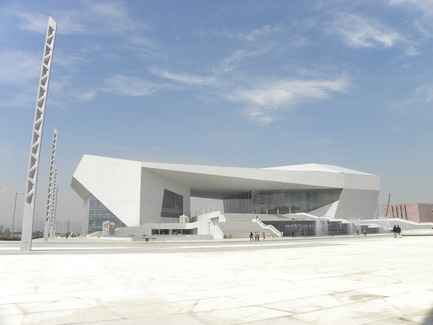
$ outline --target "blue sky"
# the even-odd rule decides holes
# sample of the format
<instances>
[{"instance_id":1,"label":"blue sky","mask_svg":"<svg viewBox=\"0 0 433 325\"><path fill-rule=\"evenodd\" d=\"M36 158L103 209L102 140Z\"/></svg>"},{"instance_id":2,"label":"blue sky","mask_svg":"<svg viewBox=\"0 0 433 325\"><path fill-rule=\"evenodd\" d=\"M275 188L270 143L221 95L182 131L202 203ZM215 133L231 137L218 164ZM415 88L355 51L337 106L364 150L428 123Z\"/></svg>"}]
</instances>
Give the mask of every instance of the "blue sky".
<instances>
[{"instance_id":1,"label":"blue sky","mask_svg":"<svg viewBox=\"0 0 433 325\"><path fill-rule=\"evenodd\" d=\"M46 113L43 145L38 184L38 217L42 218L45 212L52 129L59 131L56 163L59 169L59 220L77 220L81 218L82 204L70 188L71 176L84 153L135 160L176 163L255 167L266 167L308 163L337 165L382 176L380 204L385 204L390 192L392 202L432 202L433 118L433 0L339 1L23 1L2 0L0 4L0 171L0 225L8 226L12 217L15 192L24 192L37 88L48 15L58 21L58 29ZM20 199L18 195L17 224L21 224Z\"/></svg>"}]
</instances>

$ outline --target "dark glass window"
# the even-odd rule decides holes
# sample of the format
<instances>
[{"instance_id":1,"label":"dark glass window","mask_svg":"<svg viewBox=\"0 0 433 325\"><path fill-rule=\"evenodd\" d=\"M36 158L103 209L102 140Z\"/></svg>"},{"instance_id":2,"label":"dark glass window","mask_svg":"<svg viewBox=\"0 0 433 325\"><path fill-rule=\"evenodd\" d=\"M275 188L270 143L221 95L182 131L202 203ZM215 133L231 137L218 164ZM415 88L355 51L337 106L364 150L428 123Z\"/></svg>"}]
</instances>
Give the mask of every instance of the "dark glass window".
<instances>
[{"instance_id":1,"label":"dark glass window","mask_svg":"<svg viewBox=\"0 0 433 325\"><path fill-rule=\"evenodd\" d=\"M89 211L89 216L88 233L92 233L98 231L102 231L103 221L110 221L115 223L115 228L125 227L126 225L119 219L103 204L94 196L90 194Z\"/></svg>"},{"instance_id":2,"label":"dark glass window","mask_svg":"<svg viewBox=\"0 0 433 325\"><path fill-rule=\"evenodd\" d=\"M224 207L224 211L229 213L229 211L237 212L241 212L242 211L245 213L254 213L254 212L251 208L251 192L244 192L246 193L241 193L241 194L228 197L223 200Z\"/></svg>"},{"instance_id":3,"label":"dark glass window","mask_svg":"<svg viewBox=\"0 0 433 325\"><path fill-rule=\"evenodd\" d=\"M339 199L342 191L341 189L322 189L318 190L268 190L247 192L224 198L224 211L228 213L237 213L284 214L300 212L308 212L332 203Z\"/></svg>"},{"instance_id":4,"label":"dark glass window","mask_svg":"<svg viewBox=\"0 0 433 325\"><path fill-rule=\"evenodd\" d=\"M165 189L163 199L161 213L161 217L165 217L176 218L183 214L183 196Z\"/></svg>"}]
</instances>

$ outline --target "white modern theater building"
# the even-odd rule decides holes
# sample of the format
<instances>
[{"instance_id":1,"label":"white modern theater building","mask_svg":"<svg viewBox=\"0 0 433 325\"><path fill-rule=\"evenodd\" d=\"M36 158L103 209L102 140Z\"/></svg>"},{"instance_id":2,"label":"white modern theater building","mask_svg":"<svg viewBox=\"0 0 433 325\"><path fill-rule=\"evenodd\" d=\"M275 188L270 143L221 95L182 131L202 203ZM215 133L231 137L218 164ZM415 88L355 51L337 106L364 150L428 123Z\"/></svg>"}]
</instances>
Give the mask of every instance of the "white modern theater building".
<instances>
[{"instance_id":1,"label":"white modern theater building","mask_svg":"<svg viewBox=\"0 0 433 325\"><path fill-rule=\"evenodd\" d=\"M285 217L291 220L300 216L314 218L342 219L347 220L372 219L376 212L380 187L380 180L378 176L336 166L315 164L311 164L266 168L246 168L142 162L88 155L84 155L73 176L72 187L84 201L89 233L100 230L103 222L109 220L115 223L117 228L144 227L149 233L142 235L155 235L155 227L145 228L145 225L178 224L201 219L191 215L190 206L191 197L205 198L223 200L224 210L213 224L205 227L184 225L180 228L191 234L212 234L210 227L227 220L224 215L244 215L250 221L256 216L278 216L279 220Z\"/></svg>"}]
</instances>

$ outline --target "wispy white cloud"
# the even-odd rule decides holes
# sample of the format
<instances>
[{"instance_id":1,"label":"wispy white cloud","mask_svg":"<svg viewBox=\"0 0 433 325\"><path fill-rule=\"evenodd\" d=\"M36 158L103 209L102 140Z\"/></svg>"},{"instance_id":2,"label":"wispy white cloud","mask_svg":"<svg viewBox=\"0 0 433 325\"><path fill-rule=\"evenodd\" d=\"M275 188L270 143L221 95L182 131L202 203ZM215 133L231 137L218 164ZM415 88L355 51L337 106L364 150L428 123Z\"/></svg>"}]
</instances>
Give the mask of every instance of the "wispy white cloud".
<instances>
[{"instance_id":1,"label":"wispy white cloud","mask_svg":"<svg viewBox=\"0 0 433 325\"><path fill-rule=\"evenodd\" d=\"M271 123L275 120L271 115L270 113L263 109L259 107L250 107L246 109L246 114L250 120L259 125L265 126Z\"/></svg>"},{"instance_id":2,"label":"wispy white cloud","mask_svg":"<svg viewBox=\"0 0 433 325\"><path fill-rule=\"evenodd\" d=\"M349 84L347 78L342 78L331 80L322 80L318 79L306 80L286 79L259 81L261 82L246 82L246 77L244 76L240 79L235 78L231 75L219 75L215 72L209 76L200 76L183 73L174 73L164 70L153 68L151 70L154 75L168 80L178 84L190 86L204 86L206 91L213 96L219 97L234 102L242 103L248 118L258 124L266 125L276 120L278 111L283 111L295 107L301 102L309 100L322 100L330 98L332 92L341 93L347 91ZM248 54L242 51L234 53L227 61L229 62L243 59ZM160 90L167 87L156 87Z\"/></svg>"},{"instance_id":3,"label":"wispy white cloud","mask_svg":"<svg viewBox=\"0 0 433 325\"><path fill-rule=\"evenodd\" d=\"M7 109L14 108L24 108L22 107L29 108L34 107L35 103L36 93L37 90L35 86L33 89L26 87L26 89L15 92L11 97L6 99L2 101L0 101L0 107L9 108Z\"/></svg>"},{"instance_id":4,"label":"wispy white cloud","mask_svg":"<svg viewBox=\"0 0 433 325\"><path fill-rule=\"evenodd\" d=\"M346 13L340 13L335 15L335 19L330 26L330 32L338 35L342 37L345 44L350 47L355 48L380 48L385 49L394 46L396 43L404 41L404 38L397 32L373 19L368 19L354 14Z\"/></svg>"},{"instance_id":5,"label":"wispy white cloud","mask_svg":"<svg viewBox=\"0 0 433 325\"><path fill-rule=\"evenodd\" d=\"M62 94L64 90L65 89L69 87L73 81L73 77L69 75L61 75L54 79L51 79L50 84L50 89L53 93Z\"/></svg>"},{"instance_id":6,"label":"wispy white cloud","mask_svg":"<svg viewBox=\"0 0 433 325\"><path fill-rule=\"evenodd\" d=\"M408 6L411 8L414 8L419 10L424 13L429 15L433 15L433 1L431 0L389 0L388 4L395 6L399 6L403 5Z\"/></svg>"},{"instance_id":7,"label":"wispy white cloud","mask_svg":"<svg viewBox=\"0 0 433 325\"><path fill-rule=\"evenodd\" d=\"M98 90L94 89L92 90L88 90L81 92L80 92L77 94L76 95L77 98L82 101L90 101L94 99L98 96Z\"/></svg>"},{"instance_id":8,"label":"wispy white cloud","mask_svg":"<svg viewBox=\"0 0 433 325\"><path fill-rule=\"evenodd\" d=\"M249 41L255 41L271 33L277 32L281 30L277 27L273 27L269 25L266 25L259 29L256 29L252 31L247 34L241 34L241 36Z\"/></svg>"},{"instance_id":9,"label":"wispy white cloud","mask_svg":"<svg viewBox=\"0 0 433 325\"><path fill-rule=\"evenodd\" d=\"M430 85L422 87L420 90L420 91L422 94L425 102L428 103L432 103L433 101L433 85L430 84Z\"/></svg>"},{"instance_id":10,"label":"wispy white cloud","mask_svg":"<svg viewBox=\"0 0 433 325\"><path fill-rule=\"evenodd\" d=\"M227 94L226 98L232 101L244 103L247 108L247 113L250 118L260 124L268 124L275 120L274 113L277 111L286 110L294 107L302 101L313 100L321 100L328 99L332 92L346 92L350 84L346 78L333 80L293 80L287 79L270 82L263 82L259 85L255 85L249 88L241 88L233 91Z\"/></svg>"},{"instance_id":11,"label":"wispy white cloud","mask_svg":"<svg viewBox=\"0 0 433 325\"><path fill-rule=\"evenodd\" d=\"M399 108L401 113L404 114L410 110L416 108L423 107L427 104L430 106L433 101L433 84L429 83L420 86L416 88L413 92L413 94L402 100L396 103L395 102L395 106Z\"/></svg>"},{"instance_id":12,"label":"wispy white cloud","mask_svg":"<svg viewBox=\"0 0 433 325\"><path fill-rule=\"evenodd\" d=\"M330 80L312 80L308 81L302 80L286 80L288 79L274 82L265 82L261 85L256 86L249 89L242 89L230 94L228 98L238 101L248 102L255 105L276 108L287 105L292 105L302 99L314 98L317 99L324 99L329 98L329 94L331 91L338 92L344 92L348 87L348 83L346 79Z\"/></svg>"},{"instance_id":13,"label":"wispy white cloud","mask_svg":"<svg viewBox=\"0 0 433 325\"><path fill-rule=\"evenodd\" d=\"M173 73L166 70L156 69L158 68L152 68L151 71L153 74L161 78L163 78L179 83L183 84L196 85L211 85L217 83L217 79L211 76L199 76L190 74L182 73Z\"/></svg>"},{"instance_id":14,"label":"wispy white cloud","mask_svg":"<svg viewBox=\"0 0 433 325\"><path fill-rule=\"evenodd\" d=\"M53 10L52 15L59 23L57 31L59 34L76 35L94 35L101 37L109 35L113 37L121 37L116 40L116 46L130 49L133 54L144 57L161 57L161 52L155 41L150 38L143 35L143 32L148 32L153 30L153 26L148 23L134 19L125 3L117 1L91 2L88 1L77 7L59 10ZM46 32L46 26L48 17L45 13L38 12L16 11L15 13L21 20L19 27L25 30L42 34ZM88 43L84 43L84 47L75 49L74 55L67 53L63 53L62 59L68 61L72 60L76 63L84 58L83 53L88 48L93 47L93 50L97 49L97 45Z\"/></svg>"},{"instance_id":15,"label":"wispy white cloud","mask_svg":"<svg viewBox=\"0 0 433 325\"><path fill-rule=\"evenodd\" d=\"M34 103L36 96L37 86L42 60L42 53L27 52L19 50L7 51L0 53L0 84L3 84L15 87L15 90L9 98L5 97L0 104L1 107L31 107ZM96 97L97 91L87 91L82 93L77 89L71 91L71 86L74 78L72 75L60 74L50 80L50 101L64 102L58 100L61 95L63 101L65 98L83 100L88 101ZM78 69L80 65L85 59L78 55L57 55L55 58L55 64L71 71Z\"/></svg>"},{"instance_id":16,"label":"wispy white cloud","mask_svg":"<svg viewBox=\"0 0 433 325\"><path fill-rule=\"evenodd\" d=\"M144 96L155 92L156 85L145 79L118 74L113 75L104 82L100 82L105 86L83 91L77 85L80 75L70 75L76 72L87 72L89 63L95 60L95 53L113 60L119 60L118 56L112 55L113 51L107 51L108 43L99 42L94 43L88 40L85 36L96 35L100 38L110 34L116 41L115 47L126 49L134 55L144 57L161 57L158 44L142 32L152 31L152 26L142 21L135 20L124 2L118 1L93 2L88 1L69 9L54 9L51 13L53 18L59 22L58 33L70 35L84 35L78 47L71 51L60 46L54 55L55 65L61 68L56 80L52 80L51 90L53 94L60 93L64 96L69 96L71 100L90 101L97 97L100 92L108 91L123 96ZM38 77L43 53L34 54L21 51L0 52L0 83L5 83L23 86L24 83ZM46 32L47 17L46 13L21 10L14 13L20 18L20 28L25 30L42 34ZM14 105L22 106L23 100L13 99L10 103ZM69 84L69 89L64 88L69 77L77 79ZM66 71L67 75L63 75Z\"/></svg>"},{"instance_id":17,"label":"wispy white cloud","mask_svg":"<svg viewBox=\"0 0 433 325\"><path fill-rule=\"evenodd\" d=\"M412 44L408 44L408 45L405 52L407 54L405 55L412 56L416 56L420 54L419 50Z\"/></svg>"},{"instance_id":18,"label":"wispy white cloud","mask_svg":"<svg viewBox=\"0 0 433 325\"><path fill-rule=\"evenodd\" d=\"M0 83L15 88L7 97L5 93L3 99L0 103L0 107L4 107L8 108L15 107L30 107L35 104L36 93L37 89L37 82L40 72L40 68L42 61L42 53L30 52L19 50L7 50L9 51L0 52Z\"/></svg>"},{"instance_id":19,"label":"wispy white cloud","mask_svg":"<svg viewBox=\"0 0 433 325\"><path fill-rule=\"evenodd\" d=\"M40 71L40 67L42 62L42 53L37 54L32 52L27 52L19 50L12 50L8 51L0 52L0 83L17 85L21 85L28 82L30 80L36 80L39 75Z\"/></svg>"},{"instance_id":20,"label":"wispy white cloud","mask_svg":"<svg viewBox=\"0 0 433 325\"><path fill-rule=\"evenodd\" d=\"M76 71L81 71L83 68L85 66L91 62L96 60L95 53L101 53L102 46L96 43L91 43L87 41L83 40L80 44L80 46L71 51L66 50L62 47L55 48L54 57L54 63L56 67L60 67L68 71L68 73Z\"/></svg>"},{"instance_id":21,"label":"wispy white cloud","mask_svg":"<svg viewBox=\"0 0 433 325\"><path fill-rule=\"evenodd\" d=\"M405 11L405 13L412 13L414 14L412 19L408 20L408 23L412 23L415 30L419 32L422 36L422 38L429 39L433 37L432 27L433 25L432 17L433 15L433 0L389 0L388 4L393 7L398 7Z\"/></svg>"},{"instance_id":22,"label":"wispy white cloud","mask_svg":"<svg viewBox=\"0 0 433 325\"><path fill-rule=\"evenodd\" d=\"M411 104L416 103L432 103L433 101L433 84L429 83L420 86L415 89L413 95L409 101Z\"/></svg>"},{"instance_id":23,"label":"wispy white cloud","mask_svg":"<svg viewBox=\"0 0 433 325\"><path fill-rule=\"evenodd\" d=\"M220 64L218 64L216 68L213 69L216 74L225 73L230 73L237 69L242 62L248 59L259 56L264 55L272 49L268 46L264 46L258 49L250 51L246 49L239 49L234 51L226 58L222 60Z\"/></svg>"},{"instance_id":24,"label":"wispy white cloud","mask_svg":"<svg viewBox=\"0 0 433 325\"><path fill-rule=\"evenodd\" d=\"M141 36L135 34L131 34L127 36L127 42L124 46L129 49L131 49L133 54L146 58L154 58L161 59L164 55L155 41L149 37Z\"/></svg>"},{"instance_id":25,"label":"wispy white cloud","mask_svg":"<svg viewBox=\"0 0 433 325\"><path fill-rule=\"evenodd\" d=\"M158 87L153 83L145 79L131 76L115 74L110 76L106 81L107 86L101 89L101 91L112 93L123 96L130 96L134 97L150 95L154 93Z\"/></svg>"},{"instance_id":26,"label":"wispy white cloud","mask_svg":"<svg viewBox=\"0 0 433 325\"><path fill-rule=\"evenodd\" d=\"M60 22L58 30L59 34L96 34L100 35L113 34L120 34L134 29L133 23L129 16L127 8L124 3L116 1L105 1L103 2L84 2L82 8L68 8L68 10L53 10L52 15L54 19ZM20 27L25 30L40 33L46 33L47 15L40 12L34 12L18 11L14 13L21 19Z\"/></svg>"},{"instance_id":27,"label":"wispy white cloud","mask_svg":"<svg viewBox=\"0 0 433 325\"><path fill-rule=\"evenodd\" d=\"M215 32L215 34L247 41L252 42L254 42L260 40L265 37L271 35L269 34L277 33L281 31L281 28L277 26L265 25L265 26L250 31L245 33L241 32L231 32L227 31L221 32Z\"/></svg>"},{"instance_id":28,"label":"wispy white cloud","mask_svg":"<svg viewBox=\"0 0 433 325\"><path fill-rule=\"evenodd\" d=\"M424 118L432 120L433 116L432 114L433 110L431 109L433 101L433 83L426 83L414 89L411 94L400 100L390 103L390 107L395 109L402 116L414 114L418 114L422 111ZM401 131L400 127L397 131Z\"/></svg>"},{"instance_id":29,"label":"wispy white cloud","mask_svg":"<svg viewBox=\"0 0 433 325\"><path fill-rule=\"evenodd\" d=\"M21 20L19 27L24 30L45 34L46 33L48 17L46 14L39 12L30 12L18 11L14 13L21 19Z\"/></svg>"}]
</instances>

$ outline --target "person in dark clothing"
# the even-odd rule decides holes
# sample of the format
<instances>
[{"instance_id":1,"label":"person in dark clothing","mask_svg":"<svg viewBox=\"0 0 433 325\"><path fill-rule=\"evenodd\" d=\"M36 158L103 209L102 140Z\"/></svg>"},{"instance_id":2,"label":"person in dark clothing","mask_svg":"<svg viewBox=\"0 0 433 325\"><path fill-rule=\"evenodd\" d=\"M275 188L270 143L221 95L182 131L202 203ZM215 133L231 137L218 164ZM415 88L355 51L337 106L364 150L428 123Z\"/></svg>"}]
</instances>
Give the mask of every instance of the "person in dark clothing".
<instances>
[{"instance_id":1,"label":"person in dark clothing","mask_svg":"<svg viewBox=\"0 0 433 325\"><path fill-rule=\"evenodd\" d=\"M394 238L397 238L397 227L398 226L394 225L392 230L394 234Z\"/></svg>"},{"instance_id":2,"label":"person in dark clothing","mask_svg":"<svg viewBox=\"0 0 433 325\"><path fill-rule=\"evenodd\" d=\"M253 241L253 233L251 230L249 237L250 241Z\"/></svg>"},{"instance_id":3,"label":"person in dark clothing","mask_svg":"<svg viewBox=\"0 0 433 325\"><path fill-rule=\"evenodd\" d=\"M397 230L396 228L397 232L397 237L400 238L401 238L401 229L399 225L397 225Z\"/></svg>"}]
</instances>

